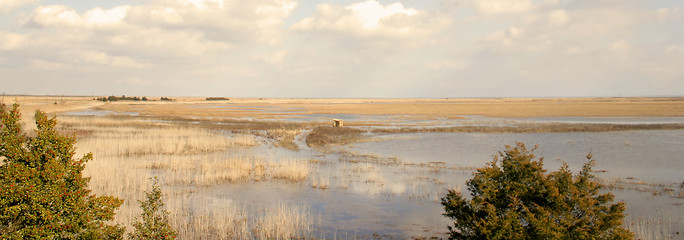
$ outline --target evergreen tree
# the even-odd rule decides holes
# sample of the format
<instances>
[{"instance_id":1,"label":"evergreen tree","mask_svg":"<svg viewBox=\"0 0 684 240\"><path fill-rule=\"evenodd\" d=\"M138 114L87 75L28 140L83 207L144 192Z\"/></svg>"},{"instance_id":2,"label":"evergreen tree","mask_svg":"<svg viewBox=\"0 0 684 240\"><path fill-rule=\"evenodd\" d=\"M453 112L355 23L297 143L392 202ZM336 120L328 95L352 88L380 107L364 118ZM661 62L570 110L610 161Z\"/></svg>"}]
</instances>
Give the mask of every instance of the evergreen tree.
<instances>
[{"instance_id":1,"label":"evergreen tree","mask_svg":"<svg viewBox=\"0 0 684 240\"><path fill-rule=\"evenodd\" d=\"M136 221L133 225L135 229L133 233L129 235L131 239L141 240L162 239L175 239L177 234L172 228L169 223L168 217L169 213L168 211L164 210L164 204L162 200L162 193L157 184L157 179L155 176L152 190L146 193L146 201L139 201L142 211L141 219L136 219Z\"/></svg>"},{"instance_id":2,"label":"evergreen tree","mask_svg":"<svg viewBox=\"0 0 684 240\"><path fill-rule=\"evenodd\" d=\"M533 152L536 148L529 150L520 142L514 147L509 146L484 167L479 169L467 183L471 196L469 200L452 190L440 201L445 209L445 216L455 220L453 227L449 225L450 239L632 239L632 233L622 227L625 207L623 202L613 203L613 195L609 193L599 194L601 185L595 181L592 172L592 167L595 163L590 154L587 157L588 161L577 175L573 176L565 162L560 169L547 175L543 167L543 157L536 162Z\"/></svg>"},{"instance_id":3,"label":"evergreen tree","mask_svg":"<svg viewBox=\"0 0 684 240\"><path fill-rule=\"evenodd\" d=\"M121 239L125 228L104 224L114 218L114 212L124 201L110 196L97 196L91 193L88 187L89 178L81 176L86 162L92 160L92 154L87 154L79 159L75 159L75 138L59 134L55 129L57 122L55 117L49 118L44 112L36 111L35 118L37 127L34 137L25 135L21 130L19 106L16 102L9 111L4 105L0 106L0 117L2 122L0 126L0 181L2 188L0 192L0 239Z\"/></svg>"}]
</instances>

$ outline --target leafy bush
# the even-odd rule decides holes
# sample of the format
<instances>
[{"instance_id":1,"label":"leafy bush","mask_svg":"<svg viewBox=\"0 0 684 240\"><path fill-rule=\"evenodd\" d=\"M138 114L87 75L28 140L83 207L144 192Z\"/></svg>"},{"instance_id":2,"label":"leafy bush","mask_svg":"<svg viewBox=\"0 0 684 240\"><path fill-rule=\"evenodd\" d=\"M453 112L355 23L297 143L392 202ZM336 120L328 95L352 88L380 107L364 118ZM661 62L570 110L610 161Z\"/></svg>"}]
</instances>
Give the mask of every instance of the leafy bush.
<instances>
[{"instance_id":1,"label":"leafy bush","mask_svg":"<svg viewBox=\"0 0 684 240\"><path fill-rule=\"evenodd\" d=\"M143 211L141 217L143 219L137 219L133 225L135 229L133 233L129 235L131 239L141 240L154 239L175 239L177 234L170 226L168 218L169 212L163 209L164 205L162 198L162 193L157 184L157 180L155 177L151 192L146 192L147 201L138 201Z\"/></svg>"},{"instance_id":2,"label":"leafy bush","mask_svg":"<svg viewBox=\"0 0 684 240\"><path fill-rule=\"evenodd\" d=\"M613 194L599 194L600 184L594 181L592 167L595 163L590 154L587 157L588 161L577 175L573 176L566 163L557 171L547 174L543 167L543 157L536 161L533 152L536 148L528 150L522 142L513 147L509 146L484 167L479 169L467 183L472 199L466 199L457 192L452 190L440 201L445 209L445 216L455 220L453 227L449 225L450 239L632 239L632 233L622 227L625 207L623 202L612 204Z\"/></svg>"},{"instance_id":3,"label":"leafy bush","mask_svg":"<svg viewBox=\"0 0 684 240\"><path fill-rule=\"evenodd\" d=\"M91 194L88 185L89 179L81 176L86 162L92 160L92 154L87 154L79 159L74 159L75 150L74 146L75 138L58 134L55 128L57 122L55 118L49 118L44 112L36 111L35 118L37 127L34 137L28 136L22 132L19 105L15 103L12 109L7 111L5 106L1 105L0 117L2 121L0 128L0 158L3 162L0 166L0 181L2 188L0 192L0 239L121 239L125 228L104 224L114 218L114 212L124 201L110 196L98 196Z\"/></svg>"}]
</instances>

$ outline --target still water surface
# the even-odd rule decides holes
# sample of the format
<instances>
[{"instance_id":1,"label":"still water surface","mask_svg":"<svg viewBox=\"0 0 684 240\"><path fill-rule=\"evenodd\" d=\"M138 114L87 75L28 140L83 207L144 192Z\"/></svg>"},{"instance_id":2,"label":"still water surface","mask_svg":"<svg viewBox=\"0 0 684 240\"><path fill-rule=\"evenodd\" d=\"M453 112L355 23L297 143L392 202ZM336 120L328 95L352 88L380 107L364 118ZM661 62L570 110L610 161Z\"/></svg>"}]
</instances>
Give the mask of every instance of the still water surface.
<instances>
[{"instance_id":1,"label":"still water surface","mask_svg":"<svg viewBox=\"0 0 684 240\"><path fill-rule=\"evenodd\" d=\"M684 179L684 130L656 130L651 131L544 133L518 133L508 134L472 133L427 133L393 134L372 136L379 141L359 143L340 148L345 151L365 155L378 156L379 162L348 162L355 157L343 156L334 151L323 155L311 149L292 151L271 147L261 147L250 150L254 154L264 156L270 161L276 161L284 156L292 156L304 159L320 159L328 164L313 167L311 178L327 177L330 187L324 191L307 185L273 182L234 184L218 188L217 192L238 198L253 205L274 205L284 202L306 205L318 219L315 227L318 236L329 238L344 236L366 238L377 234L392 238L404 238L414 236L432 236L445 237L446 226L451 222L440 215L443 211L438 199L445 194L447 189L462 189L467 194L465 183L472 175L472 169L481 167L506 145L519 141L531 146L538 145L537 156L544 157L545 168L551 172L561 166L561 160L567 162L575 174L586 161L586 155L591 152L598 163L594 169L606 171L596 174L602 179L629 179L647 184L663 184L669 186L678 186ZM613 189L617 200L627 202L628 223L643 221L661 221L668 225L667 230L672 234L683 231L684 199L666 195L655 195L651 192ZM445 168L436 169L422 166L434 166L435 162L444 162ZM393 159L400 163L384 163L381 159Z\"/></svg>"}]
</instances>

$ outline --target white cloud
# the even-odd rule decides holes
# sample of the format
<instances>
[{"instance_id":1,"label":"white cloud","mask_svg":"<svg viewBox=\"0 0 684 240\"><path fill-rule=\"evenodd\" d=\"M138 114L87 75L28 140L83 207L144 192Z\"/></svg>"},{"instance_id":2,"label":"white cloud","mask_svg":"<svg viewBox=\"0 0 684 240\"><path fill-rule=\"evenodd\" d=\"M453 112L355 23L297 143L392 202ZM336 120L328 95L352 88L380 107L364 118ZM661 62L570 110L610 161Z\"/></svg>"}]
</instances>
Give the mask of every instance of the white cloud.
<instances>
[{"instance_id":1,"label":"white cloud","mask_svg":"<svg viewBox=\"0 0 684 240\"><path fill-rule=\"evenodd\" d=\"M684 54L684 45L671 45L666 48L666 53L669 54Z\"/></svg>"},{"instance_id":2,"label":"white cloud","mask_svg":"<svg viewBox=\"0 0 684 240\"><path fill-rule=\"evenodd\" d=\"M206 32L231 41L257 41L272 44L281 42L281 26L297 5L297 2L286 0L256 0L250 1L228 0L223 1L215 0L197 0L193 1L183 0L176 1L165 1L133 7L130 12L127 20L132 24L142 26L151 26L165 28L172 28Z\"/></svg>"},{"instance_id":3,"label":"white cloud","mask_svg":"<svg viewBox=\"0 0 684 240\"><path fill-rule=\"evenodd\" d=\"M36 0L0 0L0 13L6 13L26 5L28 5L36 3Z\"/></svg>"},{"instance_id":4,"label":"white cloud","mask_svg":"<svg viewBox=\"0 0 684 240\"><path fill-rule=\"evenodd\" d=\"M387 6L382 6L379 2L372 0L368 1L354 4L346 7L346 9L351 11L363 27L365 29L371 30L377 28L381 21L382 20L393 16L394 15L400 15L411 16L417 14L417 11L414 9L405 9L402 3L394 3Z\"/></svg>"},{"instance_id":5,"label":"white cloud","mask_svg":"<svg viewBox=\"0 0 684 240\"><path fill-rule=\"evenodd\" d=\"M448 61L438 62L431 62L427 64L427 68L431 70L463 70L467 68L467 64L466 64L462 62L457 62L449 60Z\"/></svg>"},{"instance_id":6,"label":"white cloud","mask_svg":"<svg viewBox=\"0 0 684 240\"><path fill-rule=\"evenodd\" d=\"M571 47L567 47L563 52L568 55L576 55L587 54L589 51L585 48L584 48L577 46L569 46Z\"/></svg>"},{"instance_id":7,"label":"white cloud","mask_svg":"<svg viewBox=\"0 0 684 240\"><path fill-rule=\"evenodd\" d=\"M343 7L337 5L323 4L317 5L315 14L311 17L306 18L293 25L291 29L297 31L313 31L332 32L356 36L388 36L392 37L411 36L431 33L448 25L449 21L439 16L432 16L426 12L404 7L402 3L394 3L384 6L375 0L366 0L368 1L358 3Z\"/></svg>"},{"instance_id":8,"label":"white cloud","mask_svg":"<svg viewBox=\"0 0 684 240\"><path fill-rule=\"evenodd\" d=\"M209 57L232 48L229 43L221 41L215 41L205 38L204 33L200 31L182 30L168 30L152 27L148 28L142 27L136 27L126 31L118 32L107 38L108 43L113 47L119 48L127 50L131 54L137 54L149 57L159 57L163 56L174 57Z\"/></svg>"},{"instance_id":9,"label":"white cloud","mask_svg":"<svg viewBox=\"0 0 684 240\"><path fill-rule=\"evenodd\" d=\"M58 62L48 61L40 59L32 59L30 62L29 67L32 68L51 71L61 70L65 70L70 68L71 67L67 64Z\"/></svg>"},{"instance_id":10,"label":"white cloud","mask_svg":"<svg viewBox=\"0 0 684 240\"><path fill-rule=\"evenodd\" d=\"M497 45L503 46L504 47L512 47L515 40L515 39L519 38L524 34L525 30L514 26L510 26L508 30L504 31L497 31L490 34L485 37L486 40L493 42Z\"/></svg>"},{"instance_id":11,"label":"white cloud","mask_svg":"<svg viewBox=\"0 0 684 240\"><path fill-rule=\"evenodd\" d=\"M626 55L630 53L633 47L632 48L632 44L624 40L620 40L613 42L610 47L610 50L614 53L622 56Z\"/></svg>"},{"instance_id":12,"label":"white cloud","mask_svg":"<svg viewBox=\"0 0 684 240\"><path fill-rule=\"evenodd\" d=\"M552 25L557 26L562 26L569 22L570 19L568 14L566 10L560 9L556 9L558 10L551 11L548 15L548 20Z\"/></svg>"},{"instance_id":13,"label":"white cloud","mask_svg":"<svg viewBox=\"0 0 684 240\"><path fill-rule=\"evenodd\" d=\"M288 52L287 50L280 50L258 58L256 59L258 60L269 64L278 65L282 64L284 59Z\"/></svg>"},{"instance_id":14,"label":"white cloud","mask_svg":"<svg viewBox=\"0 0 684 240\"><path fill-rule=\"evenodd\" d=\"M109 9L95 8L80 14L74 9L64 5L38 6L26 21L31 25L44 28L53 27L73 28L110 29L120 26L121 32L132 31L139 29L155 28L170 31L202 32L203 37L209 37L228 42L250 42L257 41L272 44L279 43L282 39L282 32L280 28L284 21L293 11L298 3L288 0L259 0L255 1L219 0L161 0L138 6L119 6Z\"/></svg>"},{"instance_id":15,"label":"white cloud","mask_svg":"<svg viewBox=\"0 0 684 240\"><path fill-rule=\"evenodd\" d=\"M0 50L14 50L20 48L25 45L27 41L29 38L29 36L25 35L8 32L0 32Z\"/></svg>"},{"instance_id":16,"label":"white cloud","mask_svg":"<svg viewBox=\"0 0 684 240\"><path fill-rule=\"evenodd\" d=\"M203 10L209 8L217 8L222 9L224 5L222 0L179 0L180 3L183 4L187 6L191 5L199 9Z\"/></svg>"},{"instance_id":17,"label":"white cloud","mask_svg":"<svg viewBox=\"0 0 684 240\"><path fill-rule=\"evenodd\" d=\"M86 12L82 15L80 15L73 9L63 5L52 5L48 6L41 6L35 9L33 14L29 18L28 22L36 25L40 27L73 27L94 28L98 28L114 26L118 26L123 24L128 12L131 7L129 6L120 6L106 10L99 8L95 8Z\"/></svg>"},{"instance_id":18,"label":"white cloud","mask_svg":"<svg viewBox=\"0 0 684 240\"><path fill-rule=\"evenodd\" d=\"M514 27L516 26L511 26L508 31L508 35L512 38L517 38L521 36L524 32L524 30L520 28Z\"/></svg>"},{"instance_id":19,"label":"white cloud","mask_svg":"<svg viewBox=\"0 0 684 240\"><path fill-rule=\"evenodd\" d=\"M126 78L116 80L117 84L123 85L127 85L137 87L154 87L155 85L154 81L146 80L142 78L138 77L124 77Z\"/></svg>"},{"instance_id":20,"label":"white cloud","mask_svg":"<svg viewBox=\"0 0 684 240\"><path fill-rule=\"evenodd\" d=\"M70 59L76 63L82 63L98 65L105 66L125 68L140 68L150 66L147 64L143 64L138 62L132 58L124 56L112 56L107 53L98 51L88 50L73 50L65 52L64 59Z\"/></svg>"},{"instance_id":21,"label":"white cloud","mask_svg":"<svg viewBox=\"0 0 684 240\"><path fill-rule=\"evenodd\" d=\"M677 7L673 8L661 8L655 11L658 18L662 21L667 21L680 20L684 18L684 9L683 11L680 7Z\"/></svg>"},{"instance_id":22,"label":"white cloud","mask_svg":"<svg viewBox=\"0 0 684 240\"><path fill-rule=\"evenodd\" d=\"M513 13L522 13L527 12L533 10L535 6L532 0L470 0L469 3L478 11L485 14Z\"/></svg>"},{"instance_id":23,"label":"white cloud","mask_svg":"<svg viewBox=\"0 0 684 240\"><path fill-rule=\"evenodd\" d=\"M282 25L298 3L288 0L257 0L251 1L225 0L158 0L135 6L124 5L105 9L97 7L81 13L68 5L49 5L36 7L24 21L24 26L34 27L24 29L35 32L29 35L7 32L0 32L0 50L11 50L29 46L35 49L50 49L41 53L32 53L34 58L40 55L47 56L53 53L66 52L82 57L81 61L96 65L106 65L116 67L135 68L148 67L143 62L210 62L216 62L211 58L219 58L238 45L256 43L276 44L282 41L283 30ZM115 52L117 55L102 55Z\"/></svg>"},{"instance_id":24,"label":"white cloud","mask_svg":"<svg viewBox=\"0 0 684 240\"><path fill-rule=\"evenodd\" d=\"M606 36L613 35L631 28L636 24L649 21L647 11L639 11L631 9L609 8L592 8L590 9L582 9L576 10L571 13L573 17L573 21L567 23L562 30L573 35L577 38L588 39L600 39Z\"/></svg>"}]
</instances>

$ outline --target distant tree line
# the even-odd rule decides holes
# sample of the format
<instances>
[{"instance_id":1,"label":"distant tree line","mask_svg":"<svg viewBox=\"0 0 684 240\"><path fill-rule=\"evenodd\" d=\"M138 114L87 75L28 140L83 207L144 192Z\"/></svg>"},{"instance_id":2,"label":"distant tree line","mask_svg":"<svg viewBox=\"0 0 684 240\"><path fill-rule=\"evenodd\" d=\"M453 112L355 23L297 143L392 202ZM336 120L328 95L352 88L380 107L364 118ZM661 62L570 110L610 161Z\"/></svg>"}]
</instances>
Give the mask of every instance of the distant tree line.
<instances>
[{"instance_id":1,"label":"distant tree line","mask_svg":"<svg viewBox=\"0 0 684 240\"><path fill-rule=\"evenodd\" d=\"M138 96L131 97L123 95L121 96L115 96L103 97L95 98L95 100L106 102L109 101L111 102L116 101L146 101L150 100L146 97L136 97ZM173 101L176 99L173 99L165 97L161 97L160 100L163 101Z\"/></svg>"},{"instance_id":2,"label":"distant tree line","mask_svg":"<svg viewBox=\"0 0 684 240\"><path fill-rule=\"evenodd\" d=\"M227 101L231 100L229 98L221 97L208 97L204 100L209 101Z\"/></svg>"}]
</instances>

